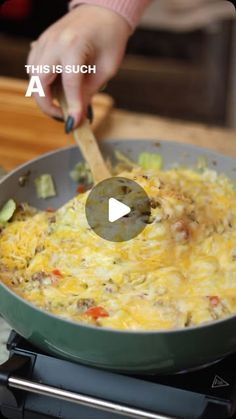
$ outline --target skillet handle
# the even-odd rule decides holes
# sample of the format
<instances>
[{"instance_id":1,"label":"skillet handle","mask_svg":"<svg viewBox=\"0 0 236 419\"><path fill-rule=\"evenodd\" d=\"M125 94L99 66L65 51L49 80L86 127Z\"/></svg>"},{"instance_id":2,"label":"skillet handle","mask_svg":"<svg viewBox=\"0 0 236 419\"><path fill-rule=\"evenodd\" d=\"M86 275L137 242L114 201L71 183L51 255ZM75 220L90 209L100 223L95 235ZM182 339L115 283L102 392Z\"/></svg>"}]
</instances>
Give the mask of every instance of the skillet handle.
<instances>
[{"instance_id":1,"label":"skillet handle","mask_svg":"<svg viewBox=\"0 0 236 419\"><path fill-rule=\"evenodd\" d=\"M31 381L17 377L9 377L8 382L8 386L11 388L22 390L46 396L51 397L69 402L75 403L89 407L112 413L126 415L127 418L146 419L176 419L143 410L130 407L120 404L111 402L97 398L81 394L39 383Z\"/></svg>"},{"instance_id":2,"label":"skillet handle","mask_svg":"<svg viewBox=\"0 0 236 419\"><path fill-rule=\"evenodd\" d=\"M142 409L115 402L92 396L88 396L79 392L75 392L66 390L49 385L33 381L28 378L22 378L18 375L23 375L23 377L31 377L36 361L36 356L29 353L26 355L15 353L4 364L0 366L0 410L4 417L22 419L24 418L24 408L28 392L88 407L104 412L121 415L126 418L147 419L184 419L189 418L183 410L181 414L177 416L171 416ZM225 419L231 416L230 407L227 403L216 401L200 394L196 395L198 403L191 403L191 391L185 396L180 394L181 399L192 406L192 412L191 419ZM164 386L166 390L168 393L168 387ZM158 397L158 390L155 396Z\"/></svg>"}]
</instances>

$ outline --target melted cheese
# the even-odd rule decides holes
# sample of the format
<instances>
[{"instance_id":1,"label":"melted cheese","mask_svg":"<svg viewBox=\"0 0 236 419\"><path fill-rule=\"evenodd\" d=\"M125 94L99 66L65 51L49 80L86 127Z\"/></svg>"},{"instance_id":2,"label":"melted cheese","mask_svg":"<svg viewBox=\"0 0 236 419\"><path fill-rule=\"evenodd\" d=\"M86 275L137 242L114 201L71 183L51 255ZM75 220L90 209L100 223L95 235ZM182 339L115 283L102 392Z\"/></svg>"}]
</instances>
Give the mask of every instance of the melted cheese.
<instances>
[{"instance_id":1,"label":"melted cheese","mask_svg":"<svg viewBox=\"0 0 236 419\"><path fill-rule=\"evenodd\" d=\"M151 201L152 210L150 222L139 236L127 242L118 243L106 241L97 236L88 226L84 211L87 193L78 195L55 213L40 212L22 219L17 216L3 230L0 236L0 274L3 282L24 298L39 307L60 316L80 322L119 329L163 330L197 325L225 317L236 312L236 189L230 180L209 170L199 173L189 169L173 169L166 171L143 171L138 168L121 175L137 181L146 191ZM103 309L106 313L91 316L90 307Z\"/></svg>"}]
</instances>

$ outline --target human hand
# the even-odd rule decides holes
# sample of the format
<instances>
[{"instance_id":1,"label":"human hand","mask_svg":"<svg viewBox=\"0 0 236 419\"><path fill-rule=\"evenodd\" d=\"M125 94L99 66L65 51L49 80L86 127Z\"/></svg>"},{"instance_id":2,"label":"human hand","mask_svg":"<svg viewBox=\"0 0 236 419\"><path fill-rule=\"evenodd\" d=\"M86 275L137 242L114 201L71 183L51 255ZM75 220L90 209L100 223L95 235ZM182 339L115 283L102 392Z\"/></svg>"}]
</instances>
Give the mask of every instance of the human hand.
<instances>
[{"instance_id":1,"label":"human hand","mask_svg":"<svg viewBox=\"0 0 236 419\"><path fill-rule=\"evenodd\" d=\"M65 128L67 132L79 125L86 113L87 107L90 102L93 95L110 79L114 76L122 60L131 29L127 22L120 16L114 12L103 7L88 5L81 5L70 12L46 30L33 45L28 58L28 65L62 65L63 67L67 65L96 65L96 74L66 73L62 72L62 82L68 106L68 114L70 117L70 126ZM55 118L63 118L62 110L54 103L53 98L52 85L58 75L51 72L47 74L40 74L40 80L46 97L41 97L37 94L34 94L36 101L41 109L47 114Z\"/></svg>"}]
</instances>

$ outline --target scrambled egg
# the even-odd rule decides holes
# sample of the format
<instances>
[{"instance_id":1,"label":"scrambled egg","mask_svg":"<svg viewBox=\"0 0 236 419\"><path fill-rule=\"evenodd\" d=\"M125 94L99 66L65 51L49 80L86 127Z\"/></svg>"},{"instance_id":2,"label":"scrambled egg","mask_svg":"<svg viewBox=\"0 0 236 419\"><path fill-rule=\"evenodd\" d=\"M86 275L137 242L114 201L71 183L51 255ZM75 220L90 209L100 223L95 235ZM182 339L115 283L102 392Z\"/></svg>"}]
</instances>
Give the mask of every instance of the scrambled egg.
<instances>
[{"instance_id":1,"label":"scrambled egg","mask_svg":"<svg viewBox=\"0 0 236 419\"><path fill-rule=\"evenodd\" d=\"M149 221L142 233L132 240L120 243L106 241L96 235L88 225L85 214L85 204L88 193L79 194L56 212L33 212L25 205L21 206L12 220L0 232L0 275L3 282L15 292L40 308L67 319L93 325L118 329L161 330L180 328L201 324L226 317L236 312L236 188L228 178L207 169L201 172L181 168L164 171L135 169L131 172L123 172L122 176L135 180L145 189L150 199L151 213Z\"/></svg>"}]
</instances>

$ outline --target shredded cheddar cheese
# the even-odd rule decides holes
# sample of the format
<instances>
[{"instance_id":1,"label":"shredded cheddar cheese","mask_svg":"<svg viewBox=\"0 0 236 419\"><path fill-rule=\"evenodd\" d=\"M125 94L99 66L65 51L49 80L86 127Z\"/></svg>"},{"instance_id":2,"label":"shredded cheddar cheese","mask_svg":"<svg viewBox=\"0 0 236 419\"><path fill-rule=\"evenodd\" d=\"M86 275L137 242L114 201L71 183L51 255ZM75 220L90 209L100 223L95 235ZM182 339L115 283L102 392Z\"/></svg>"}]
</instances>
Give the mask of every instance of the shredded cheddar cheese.
<instances>
[{"instance_id":1,"label":"shredded cheddar cheese","mask_svg":"<svg viewBox=\"0 0 236 419\"><path fill-rule=\"evenodd\" d=\"M236 189L232 182L226 177L208 169L198 172L190 169L150 170L135 168L130 172L123 172L122 176L133 179L143 187L150 198L151 208L150 221L140 235L129 241L118 243L106 241L99 237L90 229L85 216L85 205L88 192L80 194L54 213L44 212L17 211L13 218L0 232L0 275L3 282L23 298L41 308L59 316L78 322L117 329L141 330L165 330L198 325L226 317L236 312Z\"/></svg>"}]
</instances>

